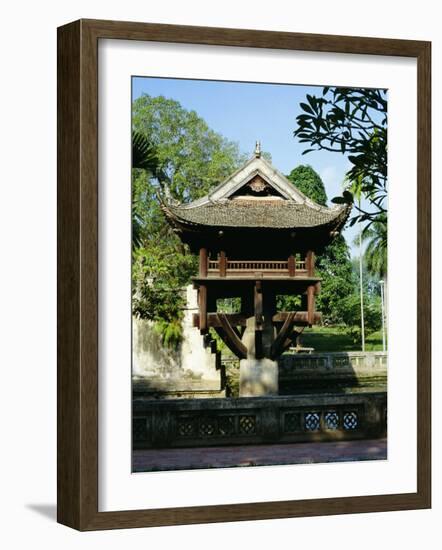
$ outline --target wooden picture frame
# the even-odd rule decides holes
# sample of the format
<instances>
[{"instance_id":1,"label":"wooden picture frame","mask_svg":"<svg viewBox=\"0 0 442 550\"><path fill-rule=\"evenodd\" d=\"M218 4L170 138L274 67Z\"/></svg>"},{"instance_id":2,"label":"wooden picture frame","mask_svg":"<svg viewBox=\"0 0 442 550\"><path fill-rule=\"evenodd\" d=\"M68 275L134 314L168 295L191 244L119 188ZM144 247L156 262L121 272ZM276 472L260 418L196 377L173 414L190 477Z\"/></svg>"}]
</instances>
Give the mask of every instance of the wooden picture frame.
<instances>
[{"instance_id":1,"label":"wooden picture frame","mask_svg":"<svg viewBox=\"0 0 442 550\"><path fill-rule=\"evenodd\" d=\"M430 347L431 343L430 186L431 137L430 84L431 48L430 42L324 35L91 20L80 20L58 28L58 522L80 530L91 530L216 522L429 508L431 504ZM99 39L114 39L244 47L409 57L417 59L418 83L418 158L418 194L417 198L418 230L417 256L420 267L418 280L417 369L417 493L411 493L222 505L106 512L98 512L98 162L98 43Z\"/></svg>"}]
</instances>

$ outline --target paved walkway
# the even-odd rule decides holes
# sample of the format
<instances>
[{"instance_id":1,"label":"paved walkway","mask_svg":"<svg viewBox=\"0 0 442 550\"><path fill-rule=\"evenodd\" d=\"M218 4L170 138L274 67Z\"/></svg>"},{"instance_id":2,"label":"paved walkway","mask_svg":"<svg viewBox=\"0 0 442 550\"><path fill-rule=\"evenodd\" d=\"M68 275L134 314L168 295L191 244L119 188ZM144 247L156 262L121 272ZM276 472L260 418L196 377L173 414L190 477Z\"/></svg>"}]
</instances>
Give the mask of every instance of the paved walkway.
<instances>
[{"instance_id":1,"label":"paved walkway","mask_svg":"<svg viewBox=\"0 0 442 550\"><path fill-rule=\"evenodd\" d=\"M133 452L133 471L138 472L148 471L194 469L295 464L337 462L369 460L385 460L387 456L387 439L376 439L374 440L364 440L312 443L303 443L268 445L231 446L176 449L138 450Z\"/></svg>"}]
</instances>

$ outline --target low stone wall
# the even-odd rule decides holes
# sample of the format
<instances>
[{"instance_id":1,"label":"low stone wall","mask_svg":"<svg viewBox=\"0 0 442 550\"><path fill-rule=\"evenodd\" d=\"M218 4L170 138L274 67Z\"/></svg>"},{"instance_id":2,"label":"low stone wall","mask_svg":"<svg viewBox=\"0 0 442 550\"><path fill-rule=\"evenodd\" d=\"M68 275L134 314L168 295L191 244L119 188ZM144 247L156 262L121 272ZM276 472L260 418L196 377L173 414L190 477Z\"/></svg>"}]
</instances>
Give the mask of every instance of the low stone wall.
<instances>
[{"instance_id":1,"label":"low stone wall","mask_svg":"<svg viewBox=\"0 0 442 550\"><path fill-rule=\"evenodd\" d=\"M383 352L331 352L329 353L301 354L284 354L279 361L279 380L281 391L285 393L292 393L304 389L312 389L327 388L331 389L348 388L367 388L374 387L386 389L387 379L387 353Z\"/></svg>"},{"instance_id":2,"label":"low stone wall","mask_svg":"<svg viewBox=\"0 0 442 550\"><path fill-rule=\"evenodd\" d=\"M307 441L319 441L384 437L386 433L387 405L387 396L385 392L356 394L328 394L230 399L154 401L139 398L133 401L133 449L172 447L185 447Z\"/></svg>"},{"instance_id":3,"label":"low stone wall","mask_svg":"<svg viewBox=\"0 0 442 550\"><path fill-rule=\"evenodd\" d=\"M386 373L387 365L387 352L365 352L353 351L351 352L304 353L289 353L282 355L279 361L280 369L283 374L289 374L294 370L310 370L316 372L320 371L327 372L333 371L338 372L350 371L371 374L376 372L381 373Z\"/></svg>"},{"instance_id":4,"label":"low stone wall","mask_svg":"<svg viewBox=\"0 0 442 550\"><path fill-rule=\"evenodd\" d=\"M284 354L278 359L279 379L279 394L288 395L300 393L307 391L340 391L346 389L350 391L358 389L373 389L386 390L387 382L387 352L330 352L306 354L302 353ZM229 396L237 397L239 376L239 361L235 358L223 358L222 362L226 371L226 379Z\"/></svg>"}]
</instances>

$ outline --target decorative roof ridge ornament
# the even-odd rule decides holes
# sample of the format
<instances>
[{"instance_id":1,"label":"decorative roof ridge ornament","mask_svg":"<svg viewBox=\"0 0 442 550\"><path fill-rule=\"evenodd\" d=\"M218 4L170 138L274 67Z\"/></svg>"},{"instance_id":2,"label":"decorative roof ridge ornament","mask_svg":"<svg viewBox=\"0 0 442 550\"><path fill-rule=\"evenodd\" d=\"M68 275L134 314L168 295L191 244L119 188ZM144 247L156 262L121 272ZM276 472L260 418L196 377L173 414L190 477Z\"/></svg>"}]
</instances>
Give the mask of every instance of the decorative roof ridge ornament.
<instances>
[{"instance_id":1,"label":"decorative roof ridge ornament","mask_svg":"<svg viewBox=\"0 0 442 550\"><path fill-rule=\"evenodd\" d=\"M260 141L256 141L255 149L254 153L256 158L260 158L261 156L261 145Z\"/></svg>"},{"instance_id":2,"label":"decorative roof ridge ornament","mask_svg":"<svg viewBox=\"0 0 442 550\"><path fill-rule=\"evenodd\" d=\"M213 206L221 204L224 204L228 202L228 199L224 198L219 199L215 200L211 198L210 194L208 195L207 196L207 201L209 205Z\"/></svg>"},{"instance_id":3,"label":"decorative roof ridge ornament","mask_svg":"<svg viewBox=\"0 0 442 550\"><path fill-rule=\"evenodd\" d=\"M155 193L161 205L170 206L176 207L181 205L180 201L173 197L171 193L169 185L167 183L163 183L162 188L156 188Z\"/></svg>"}]
</instances>

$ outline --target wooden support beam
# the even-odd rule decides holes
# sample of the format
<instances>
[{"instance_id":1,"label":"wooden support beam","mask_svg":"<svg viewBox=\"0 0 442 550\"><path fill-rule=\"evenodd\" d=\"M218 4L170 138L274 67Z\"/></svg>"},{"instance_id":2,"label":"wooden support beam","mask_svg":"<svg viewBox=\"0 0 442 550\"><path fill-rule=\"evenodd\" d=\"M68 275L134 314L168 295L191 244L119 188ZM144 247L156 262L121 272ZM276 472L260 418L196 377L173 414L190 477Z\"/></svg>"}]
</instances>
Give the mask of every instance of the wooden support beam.
<instances>
[{"instance_id":1,"label":"wooden support beam","mask_svg":"<svg viewBox=\"0 0 442 550\"><path fill-rule=\"evenodd\" d=\"M219 257L219 271L220 277L224 277L226 276L227 266L227 260L225 251L221 251Z\"/></svg>"},{"instance_id":2,"label":"wooden support beam","mask_svg":"<svg viewBox=\"0 0 442 550\"><path fill-rule=\"evenodd\" d=\"M207 314L207 289L206 285L200 285L198 293L199 317L199 328L201 333L205 333L208 329Z\"/></svg>"},{"instance_id":3,"label":"wooden support beam","mask_svg":"<svg viewBox=\"0 0 442 550\"><path fill-rule=\"evenodd\" d=\"M296 342L297 338L301 333L294 330L286 340L283 345L283 352L290 348L294 343L296 346Z\"/></svg>"},{"instance_id":4,"label":"wooden support beam","mask_svg":"<svg viewBox=\"0 0 442 550\"><path fill-rule=\"evenodd\" d=\"M315 266L315 255L313 251L309 250L308 252L307 250L306 261L306 267L309 278L314 276Z\"/></svg>"},{"instance_id":5,"label":"wooden support beam","mask_svg":"<svg viewBox=\"0 0 442 550\"><path fill-rule=\"evenodd\" d=\"M202 277L207 277L208 269L208 257L207 248L200 248L199 255L199 276Z\"/></svg>"},{"instance_id":6,"label":"wooden support beam","mask_svg":"<svg viewBox=\"0 0 442 550\"><path fill-rule=\"evenodd\" d=\"M246 316L241 314L226 314L229 321L232 326L246 326ZM208 326L214 328L222 326L218 317L218 313L208 313L207 318ZM199 327L199 314L193 314L193 327Z\"/></svg>"},{"instance_id":7,"label":"wooden support beam","mask_svg":"<svg viewBox=\"0 0 442 550\"><path fill-rule=\"evenodd\" d=\"M294 319L295 324L303 325L307 324L307 320L308 312L306 311L296 311ZM283 323L289 314L291 312L282 312L272 315L272 323ZM322 312L314 312L314 324L320 322L322 318Z\"/></svg>"},{"instance_id":8,"label":"wooden support beam","mask_svg":"<svg viewBox=\"0 0 442 550\"><path fill-rule=\"evenodd\" d=\"M241 340L236 332L231 325L228 318L226 314L222 313L217 313L218 320L220 325L216 328L217 332L229 348L238 358L243 359L247 358L247 349ZM220 327L221 331L218 331Z\"/></svg>"},{"instance_id":9,"label":"wooden support beam","mask_svg":"<svg viewBox=\"0 0 442 550\"><path fill-rule=\"evenodd\" d=\"M293 330L283 344L282 348L284 353L284 351L285 351L292 346L297 344L297 339L302 333L295 330Z\"/></svg>"},{"instance_id":10,"label":"wooden support beam","mask_svg":"<svg viewBox=\"0 0 442 550\"><path fill-rule=\"evenodd\" d=\"M271 347L271 358L274 359L280 355L284 350L284 346L287 339L292 331L293 331L294 325L295 312L289 312L285 320L283 325L280 330Z\"/></svg>"},{"instance_id":11,"label":"wooden support beam","mask_svg":"<svg viewBox=\"0 0 442 550\"><path fill-rule=\"evenodd\" d=\"M255 330L255 358L257 359L261 359L264 357L263 344L263 331L261 330Z\"/></svg>"},{"instance_id":12,"label":"wooden support beam","mask_svg":"<svg viewBox=\"0 0 442 550\"><path fill-rule=\"evenodd\" d=\"M249 316L245 314L225 314L232 327L245 327L247 319ZM303 326L308 324L308 311L300 311L295 312L294 321L295 325ZM207 326L215 328L221 325L218 319L218 313L207 313ZM291 312L281 312L273 315L272 320L273 323L283 323ZM322 316L321 312L314 312L313 320L314 320L313 324L318 324L321 320ZM199 314L193 314L193 326L199 328Z\"/></svg>"}]
</instances>

